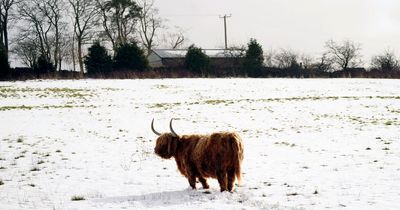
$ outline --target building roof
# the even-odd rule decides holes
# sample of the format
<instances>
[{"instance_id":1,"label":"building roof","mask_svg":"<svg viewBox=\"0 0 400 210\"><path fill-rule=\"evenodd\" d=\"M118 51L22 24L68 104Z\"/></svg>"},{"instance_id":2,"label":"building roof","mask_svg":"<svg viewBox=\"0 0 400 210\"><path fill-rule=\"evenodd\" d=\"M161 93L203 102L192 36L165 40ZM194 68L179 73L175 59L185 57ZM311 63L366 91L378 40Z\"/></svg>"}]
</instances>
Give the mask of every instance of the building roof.
<instances>
[{"instance_id":1,"label":"building roof","mask_svg":"<svg viewBox=\"0 0 400 210\"><path fill-rule=\"evenodd\" d=\"M237 57L245 54L243 50L235 50L215 49L203 49L202 51L208 56L212 58L218 58L233 57ZM184 58L188 50L186 49L153 49L152 51L156 54L161 58Z\"/></svg>"}]
</instances>

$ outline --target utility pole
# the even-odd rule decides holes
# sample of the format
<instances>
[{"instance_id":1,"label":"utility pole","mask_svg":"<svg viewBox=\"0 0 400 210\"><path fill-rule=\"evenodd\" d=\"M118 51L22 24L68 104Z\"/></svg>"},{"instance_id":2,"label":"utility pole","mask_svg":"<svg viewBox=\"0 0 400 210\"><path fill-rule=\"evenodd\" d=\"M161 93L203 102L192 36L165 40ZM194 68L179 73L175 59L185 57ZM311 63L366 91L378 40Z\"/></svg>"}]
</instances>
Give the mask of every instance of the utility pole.
<instances>
[{"instance_id":1,"label":"utility pole","mask_svg":"<svg viewBox=\"0 0 400 210\"><path fill-rule=\"evenodd\" d=\"M219 17L224 19L224 28L225 42L225 49L228 49L227 40L227 32L226 19L232 17L231 13L230 15L226 15L226 14L223 16L221 16Z\"/></svg>"}]
</instances>

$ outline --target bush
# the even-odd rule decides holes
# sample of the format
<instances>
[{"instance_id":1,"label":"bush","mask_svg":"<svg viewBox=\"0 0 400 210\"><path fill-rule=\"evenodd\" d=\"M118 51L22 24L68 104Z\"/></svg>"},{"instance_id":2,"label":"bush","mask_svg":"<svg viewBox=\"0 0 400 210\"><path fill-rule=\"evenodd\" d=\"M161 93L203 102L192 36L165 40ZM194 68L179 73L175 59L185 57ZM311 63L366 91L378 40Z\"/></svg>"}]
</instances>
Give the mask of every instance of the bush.
<instances>
[{"instance_id":1,"label":"bush","mask_svg":"<svg viewBox=\"0 0 400 210\"><path fill-rule=\"evenodd\" d=\"M107 73L112 71L112 60L110 54L109 56L105 47L101 46L99 42L95 42L88 50L88 54L85 58L84 62L87 73L90 74L103 73Z\"/></svg>"},{"instance_id":2,"label":"bush","mask_svg":"<svg viewBox=\"0 0 400 210\"><path fill-rule=\"evenodd\" d=\"M124 44L118 47L115 52L114 61L114 68L117 70L131 70L142 71L148 68L148 62L144 54L143 50L139 48L137 44L135 42L131 43Z\"/></svg>"},{"instance_id":3,"label":"bush","mask_svg":"<svg viewBox=\"0 0 400 210\"><path fill-rule=\"evenodd\" d=\"M50 60L46 56L42 54L37 60L35 65L34 68L34 72L38 75L43 74L47 74L54 71L55 70L54 66Z\"/></svg>"},{"instance_id":4,"label":"bush","mask_svg":"<svg viewBox=\"0 0 400 210\"><path fill-rule=\"evenodd\" d=\"M10 73L10 68L8 60L8 57L5 49L1 44L0 47L0 79L4 79L8 77L9 77Z\"/></svg>"},{"instance_id":5,"label":"bush","mask_svg":"<svg viewBox=\"0 0 400 210\"><path fill-rule=\"evenodd\" d=\"M197 74L202 74L202 76L204 76L209 72L207 72L209 64L209 60L208 56L204 53L203 53L201 48L196 47L192 44L188 49L187 53L185 57L185 64L188 69Z\"/></svg>"},{"instance_id":6,"label":"bush","mask_svg":"<svg viewBox=\"0 0 400 210\"><path fill-rule=\"evenodd\" d=\"M71 197L71 201L81 201L86 199L82 196L79 196L75 195Z\"/></svg>"},{"instance_id":7,"label":"bush","mask_svg":"<svg viewBox=\"0 0 400 210\"><path fill-rule=\"evenodd\" d=\"M261 72L263 65L264 60L262 47L261 46L255 39L250 39L250 41L248 44L248 48L246 52L244 65L244 69L246 69L249 77L257 77L261 76Z\"/></svg>"}]
</instances>

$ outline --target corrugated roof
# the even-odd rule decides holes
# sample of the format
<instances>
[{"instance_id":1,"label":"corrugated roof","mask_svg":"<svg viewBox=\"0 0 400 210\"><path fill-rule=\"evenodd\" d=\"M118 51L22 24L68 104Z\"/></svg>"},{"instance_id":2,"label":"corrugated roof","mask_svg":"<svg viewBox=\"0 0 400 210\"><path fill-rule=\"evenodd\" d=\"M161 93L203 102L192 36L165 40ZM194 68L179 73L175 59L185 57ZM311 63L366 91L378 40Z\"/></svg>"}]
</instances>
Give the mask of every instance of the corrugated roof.
<instances>
[{"instance_id":1,"label":"corrugated roof","mask_svg":"<svg viewBox=\"0 0 400 210\"><path fill-rule=\"evenodd\" d=\"M202 51L208 56L212 58L237 57L238 56L244 55L244 51L240 50L235 50L215 49L203 49ZM187 52L187 49L154 49L153 52L162 58L184 58Z\"/></svg>"}]
</instances>

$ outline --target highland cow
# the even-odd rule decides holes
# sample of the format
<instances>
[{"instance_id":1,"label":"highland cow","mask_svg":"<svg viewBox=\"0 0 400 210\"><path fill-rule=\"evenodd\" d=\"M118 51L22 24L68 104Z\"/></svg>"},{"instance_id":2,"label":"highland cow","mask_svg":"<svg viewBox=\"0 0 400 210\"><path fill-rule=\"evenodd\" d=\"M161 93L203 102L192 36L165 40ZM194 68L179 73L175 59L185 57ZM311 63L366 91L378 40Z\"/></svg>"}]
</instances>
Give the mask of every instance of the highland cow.
<instances>
[{"instance_id":1,"label":"highland cow","mask_svg":"<svg viewBox=\"0 0 400 210\"><path fill-rule=\"evenodd\" d=\"M209 189L206 178L213 178L218 179L221 191L227 191L232 192L235 180L240 182L241 178L241 163L243 159L243 146L241 138L237 133L231 132L223 132L213 133L209 135L184 135L180 136L176 134L172 127L172 118L170 122L170 133L165 133L161 134L154 129L154 118L151 124L152 131L159 136L156 141L155 153L162 158L167 159L174 157L178 168L181 174L187 178L191 187L196 190L196 181L198 178L204 189Z\"/></svg>"}]
</instances>

